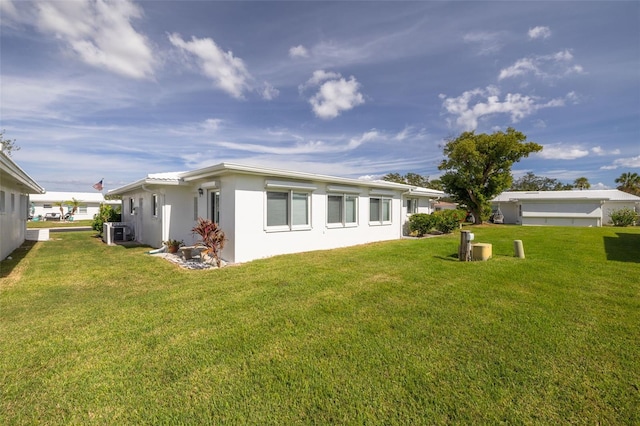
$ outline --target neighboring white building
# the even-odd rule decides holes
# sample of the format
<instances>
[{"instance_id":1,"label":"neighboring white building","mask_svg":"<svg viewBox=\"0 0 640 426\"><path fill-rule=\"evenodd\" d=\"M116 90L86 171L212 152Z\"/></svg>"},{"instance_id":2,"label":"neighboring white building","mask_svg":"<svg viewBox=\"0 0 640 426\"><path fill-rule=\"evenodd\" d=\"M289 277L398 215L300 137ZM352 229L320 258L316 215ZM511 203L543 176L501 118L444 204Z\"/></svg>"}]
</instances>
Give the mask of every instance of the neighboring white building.
<instances>
[{"instance_id":1,"label":"neighboring white building","mask_svg":"<svg viewBox=\"0 0 640 426\"><path fill-rule=\"evenodd\" d=\"M13 160L0 150L0 259L4 259L25 241L27 219L30 194L39 194L45 191L42 187L17 165Z\"/></svg>"},{"instance_id":2,"label":"neighboring white building","mask_svg":"<svg viewBox=\"0 0 640 426\"><path fill-rule=\"evenodd\" d=\"M572 190L568 191L523 191L503 192L491 201L494 210L499 207L504 217L504 223L528 225L542 225L598 227L612 223L610 217L611 211L627 207L640 212L640 197L617 190Z\"/></svg>"},{"instance_id":3,"label":"neighboring white building","mask_svg":"<svg viewBox=\"0 0 640 426\"><path fill-rule=\"evenodd\" d=\"M368 181L226 163L188 172L152 174L143 179L108 192L122 196L122 220L133 232L135 241L157 247L169 239L183 240L188 245L198 240L191 232L199 216L218 222L228 239L221 256L228 262L244 262L274 255L333 248L401 238L408 218L413 213L431 213L433 201L445 194L441 191L382 181Z\"/></svg>"},{"instance_id":4,"label":"neighboring white building","mask_svg":"<svg viewBox=\"0 0 640 426\"><path fill-rule=\"evenodd\" d=\"M99 211L100 205L104 203L116 206L121 204L120 200L106 200L101 192L90 192L86 193L76 192L46 192L46 193L31 196L30 212L31 216L44 216L48 213L60 213L60 206L55 203L63 203L63 211L65 215L72 210L72 206L69 202L73 199L77 200L79 203L78 211L73 215L73 220L91 220Z\"/></svg>"}]
</instances>

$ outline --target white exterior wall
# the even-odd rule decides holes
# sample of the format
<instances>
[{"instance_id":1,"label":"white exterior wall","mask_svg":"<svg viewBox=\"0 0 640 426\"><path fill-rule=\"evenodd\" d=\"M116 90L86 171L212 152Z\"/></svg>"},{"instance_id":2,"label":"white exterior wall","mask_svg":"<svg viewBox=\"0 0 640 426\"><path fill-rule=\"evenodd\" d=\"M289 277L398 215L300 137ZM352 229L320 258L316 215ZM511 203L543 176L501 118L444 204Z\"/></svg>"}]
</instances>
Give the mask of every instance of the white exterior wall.
<instances>
[{"instance_id":1,"label":"white exterior wall","mask_svg":"<svg viewBox=\"0 0 640 426\"><path fill-rule=\"evenodd\" d=\"M624 208L628 208L637 212L639 212L640 208L635 202L631 201L606 201L602 206L603 217L602 221L604 225L612 225L611 217L610 216L612 211L619 210Z\"/></svg>"},{"instance_id":2,"label":"white exterior wall","mask_svg":"<svg viewBox=\"0 0 640 426\"><path fill-rule=\"evenodd\" d=\"M521 224L521 219L519 215L519 205L515 203L499 203L499 208L502 213L504 218L502 223L509 224ZM495 205L492 207L496 207Z\"/></svg>"},{"instance_id":3,"label":"white exterior wall","mask_svg":"<svg viewBox=\"0 0 640 426\"><path fill-rule=\"evenodd\" d=\"M122 222L134 231L134 238L136 242L154 247L162 247L162 242L169 239L182 240L188 245L192 244L197 238L193 236L191 230L196 222L194 218L196 214L195 210L194 199L198 197L197 188L175 187L150 188L146 191L130 192L122 196ZM154 215L152 209L152 200L153 194L157 194L158 204L158 214ZM130 208L130 201L133 197L133 213Z\"/></svg>"},{"instance_id":4,"label":"white exterior wall","mask_svg":"<svg viewBox=\"0 0 640 426\"><path fill-rule=\"evenodd\" d=\"M260 176L242 175L234 175L220 181L221 200L221 214L220 224L228 239L226 246L222 254L224 259L231 262L243 262L275 255L343 247L377 241L396 239L401 237L402 214L402 205L399 191L395 192L392 198L392 223L388 225L369 225L369 188L362 188L358 201L358 226L348 227L329 227L326 222L327 212L327 184L319 182L312 183L317 187L311 194L311 229L286 231L272 231L266 229L266 179ZM224 203L233 203L233 209ZM229 213L234 221L227 217ZM235 209L235 215L231 214Z\"/></svg>"},{"instance_id":5,"label":"white exterior wall","mask_svg":"<svg viewBox=\"0 0 640 426\"><path fill-rule=\"evenodd\" d=\"M0 212L0 260L4 259L8 256L25 241L27 210L26 212L27 195L21 193L17 186L13 185L12 181L8 179L2 179L0 182L0 191L3 191L4 197L4 211ZM11 200L13 194L13 206Z\"/></svg>"},{"instance_id":6,"label":"white exterior wall","mask_svg":"<svg viewBox=\"0 0 640 426\"><path fill-rule=\"evenodd\" d=\"M73 215L74 220L92 220L98 212L99 214L100 204L92 203L80 203L84 206L86 206L86 213L77 212ZM39 201L34 203L34 211L33 216L38 216L40 215L44 217L46 213L60 213L60 207L53 205L53 203L48 202L44 203ZM71 209L65 205L63 207L64 214L65 214ZM52 206L48 208L44 207L45 204ZM117 203L114 203L113 206L117 205Z\"/></svg>"},{"instance_id":7,"label":"white exterior wall","mask_svg":"<svg viewBox=\"0 0 640 426\"><path fill-rule=\"evenodd\" d=\"M522 201L522 225L570 226L577 226L596 227L601 226L602 211L600 202L587 201L583 202L575 201Z\"/></svg>"}]
</instances>

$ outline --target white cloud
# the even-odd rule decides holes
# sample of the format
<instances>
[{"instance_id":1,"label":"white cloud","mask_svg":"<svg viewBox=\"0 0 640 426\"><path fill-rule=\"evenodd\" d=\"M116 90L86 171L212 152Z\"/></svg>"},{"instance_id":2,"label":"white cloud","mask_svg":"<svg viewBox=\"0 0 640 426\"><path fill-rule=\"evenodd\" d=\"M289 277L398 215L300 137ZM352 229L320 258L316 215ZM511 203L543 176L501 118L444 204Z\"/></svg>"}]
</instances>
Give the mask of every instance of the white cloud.
<instances>
[{"instance_id":1,"label":"white cloud","mask_svg":"<svg viewBox=\"0 0 640 426\"><path fill-rule=\"evenodd\" d=\"M235 98L243 98L245 91L251 90L250 82L252 77L247 70L242 59L235 57L231 51L225 52L210 38L201 38L192 37L191 41L184 41L179 34L174 33L169 35L170 42L176 47L189 54L196 59L200 67L202 73L207 77L213 80L215 86L224 91Z\"/></svg>"},{"instance_id":2,"label":"white cloud","mask_svg":"<svg viewBox=\"0 0 640 426\"><path fill-rule=\"evenodd\" d=\"M460 97L448 98L444 95L439 95L443 102L443 106L448 113L456 116L455 126L467 130L477 129L479 119L496 114L505 114L509 115L513 123L517 122L543 108L564 106L565 101L561 99L553 99L545 103L541 103L538 98L515 93L508 93L501 101L499 89L494 86L489 86L485 89L476 89L464 92Z\"/></svg>"},{"instance_id":3,"label":"white cloud","mask_svg":"<svg viewBox=\"0 0 640 426\"><path fill-rule=\"evenodd\" d=\"M307 49L302 45L298 45L298 46L291 47L289 50L289 56L292 58L305 58L309 57L309 53Z\"/></svg>"},{"instance_id":4,"label":"white cloud","mask_svg":"<svg viewBox=\"0 0 640 426\"><path fill-rule=\"evenodd\" d=\"M72 2L43 2L35 3L36 11L36 20L35 25L43 34L53 34L59 40L66 44L77 57L84 62L97 68L103 68L121 75L137 79L149 78L153 76L156 62L151 45L145 36L134 29L131 22L142 17L142 11L138 6L127 0L113 2L80 0ZM29 11L24 11L23 20L28 20Z\"/></svg>"},{"instance_id":5,"label":"white cloud","mask_svg":"<svg viewBox=\"0 0 640 426\"><path fill-rule=\"evenodd\" d=\"M592 184L590 188L590 189L595 190L602 190L611 189L611 187L601 182L597 182L599 183Z\"/></svg>"},{"instance_id":6,"label":"white cloud","mask_svg":"<svg viewBox=\"0 0 640 426\"><path fill-rule=\"evenodd\" d=\"M529 29L528 34L529 38L532 39L545 39L550 37L551 35L551 31L549 27L543 26L536 26L536 27Z\"/></svg>"},{"instance_id":7,"label":"white cloud","mask_svg":"<svg viewBox=\"0 0 640 426\"><path fill-rule=\"evenodd\" d=\"M341 78L341 74L334 72L327 72L323 70L315 70L312 75L307 82L299 86L299 91L301 92L305 90L310 87L316 86L323 82L327 80L333 80Z\"/></svg>"},{"instance_id":8,"label":"white cloud","mask_svg":"<svg viewBox=\"0 0 640 426\"><path fill-rule=\"evenodd\" d=\"M562 144L549 144L544 146L543 150L536 155L546 159L571 160L584 157L589 154L589 150L585 149L578 145L570 145L566 146Z\"/></svg>"},{"instance_id":9,"label":"white cloud","mask_svg":"<svg viewBox=\"0 0 640 426\"><path fill-rule=\"evenodd\" d=\"M308 100L316 116L323 119L333 119L342 113L364 103L364 97L359 91L361 86L352 75L348 80L344 78L338 73L321 70L317 70L307 82L298 88L301 92L310 87L319 86L317 93Z\"/></svg>"},{"instance_id":10,"label":"white cloud","mask_svg":"<svg viewBox=\"0 0 640 426\"><path fill-rule=\"evenodd\" d=\"M275 88L270 84L266 82L265 81L261 94L264 100L272 100L279 96L279 90Z\"/></svg>"},{"instance_id":11,"label":"white cloud","mask_svg":"<svg viewBox=\"0 0 640 426\"><path fill-rule=\"evenodd\" d=\"M481 55L485 55L498 52L504 46L504 38L502 33L498 32L475 32L471 33L464 34L463 40L467 43L472 43L478 45L479 49L477 53Z\"/></svg>"},{"instance_id":12,"label":"white cloud","mask_svg":"<svg viewBox=\"0 0 640 426\"><path fill-rule=\"evenodd\" d=\"M519 59L512 65L501 70L498 77L499 80L531 74L539 78L548 79L560 78L572 74L580 74L584 73L583 67L579 65L571 65L574 58L571 52L567 49L548 55L540 55Z\"/></svg>"},{"instance_id":13,"label":"white cloud","mask_svg":"<svg viewBox=\"0 0 640 426\"><path fill-rule=\"evenodd\" d=\"M615 149L610 151L607 151L598 146L591 148L591 152L598 156L613 155L617 155L621 154L619 149Z\"/></svg>"},{"instance_id":14,"label":"white cloud","mask_svg":"<svg viewBox=\"0 0 640 426\"><path fill-rule=\"evenodd\" d=\"M616 159L611 165L603 166L599 169L606 170L613 170L621 167L630 168L640 168L640 155L633 157Z\"/></svg>"}]
</instances>

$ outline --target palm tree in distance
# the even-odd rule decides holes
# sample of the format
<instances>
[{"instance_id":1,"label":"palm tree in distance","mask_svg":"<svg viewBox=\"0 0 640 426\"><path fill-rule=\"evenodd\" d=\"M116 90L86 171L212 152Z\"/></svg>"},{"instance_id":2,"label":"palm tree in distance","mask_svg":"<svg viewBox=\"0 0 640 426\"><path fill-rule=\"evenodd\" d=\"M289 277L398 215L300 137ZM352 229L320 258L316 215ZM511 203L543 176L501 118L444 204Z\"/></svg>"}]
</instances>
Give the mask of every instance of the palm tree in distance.
<instances>
[{"instance_id":1,"label":"palm tree in distance","mask_svg":"<svg viewBox=\"0 0 640 426\"><path fill-rule=\"evenodd\" d=\"M580 190L589 189L591 186L587 178L585 177L578 177L574 182L574 187L580 189Z\"/></svg>"},{"instance_id":2,"label":"palm tree in distance","mask_svg":"<svg viewBox=\"0 0 640 426\"><path fill-rule=\"evenodd\" d=\"M616 188L621 191L636 195L640 195L640 176L636 173L626 172L622 173L620 177L615 179L615 182L620 185Z\"/></svg>"}]
</instances>

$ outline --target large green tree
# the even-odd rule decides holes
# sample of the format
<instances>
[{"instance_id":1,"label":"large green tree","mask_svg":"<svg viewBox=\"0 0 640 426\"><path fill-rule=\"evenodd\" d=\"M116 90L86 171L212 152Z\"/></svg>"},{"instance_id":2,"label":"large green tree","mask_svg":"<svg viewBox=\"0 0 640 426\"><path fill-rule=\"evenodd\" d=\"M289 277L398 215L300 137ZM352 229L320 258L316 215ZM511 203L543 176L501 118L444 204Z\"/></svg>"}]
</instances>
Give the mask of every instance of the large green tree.
<instances>
[{"instance_id":1,"label":"large green tree","mask_svg":"<svg viewBox=\"0 0 640 426\"><path fill-rule=\"evenodd\" d=\"M492 134L469 132L465 132L445 144L443 152L446 157L439 165L439 169L446 172L440 177L445 191L453 196L455 200L465 205L473 214L477 224L481 223L490 214L490 200L504 190L511 186L513 179L511 173L512 165L533 152L541 151L543 147L535 142L526 142L527 136L510 127L505 131L497 131Z\"/></svg>"},{"instance_id":2,"label":"large green tree","mask_svg":"<svg viewBox=\"0 0 640 426\"><path fill-rule=\"evenodd\" d=\"M573 185L563 183L557 179L536 175L532 172L527 172L525 175L513 181L510 190L517 191L541 191L564 190L569 190L573 189Z\"/></svg>"},{"instance_id":3,"label":"large green tree","mask_svg":"<svg viewBox=\"0 0 640 426\"><path fill-rule=\"evenodd\" d=\"M614 180L619 186L616 188L621 191L640 196L640 176L636 173L627 172L620 174L622 175Z\"/></svg>"}]
</instances>

